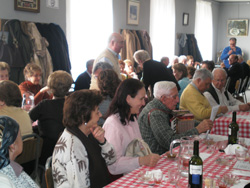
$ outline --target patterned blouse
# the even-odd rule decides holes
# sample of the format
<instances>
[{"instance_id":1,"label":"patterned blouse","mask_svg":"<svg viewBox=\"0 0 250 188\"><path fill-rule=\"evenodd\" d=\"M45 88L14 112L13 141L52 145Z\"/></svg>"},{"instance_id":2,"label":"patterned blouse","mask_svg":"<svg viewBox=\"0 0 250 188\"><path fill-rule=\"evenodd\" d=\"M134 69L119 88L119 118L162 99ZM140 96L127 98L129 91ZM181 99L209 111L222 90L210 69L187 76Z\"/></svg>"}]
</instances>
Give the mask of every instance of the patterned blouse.
<instances>
[{"instance_id":1,"label":"patterned blouse","mask_svg":"<svg viewBox=\"0 0 250 188\"><path fill-rule=\"evenodd\" d=\"M13 185L17 188L37 188L39 187L23 170L22 172L22 168L20 165L13 161L11 161L11 163L5 167L1 169L0 170L0 176L7 177L8 177L9 183ZM0 182L0 187L2 187L1 184L3 182ZM2 175L3 174L5 175Z\"/></svg>"},{"instance_id":2,"label":"patterned blouse","mask_svg":"<svg viewBox=\"0 0 250 188\"><path fill-rule=\"evenodd\" d=\"M54 149L52 163L52 170L54 182L54 186L62 188L77 187L81 188L90 187L89 170L89 163L87 151L81 141L74 135L69 132L65 129L63 133L59 139ZM102 151L102 156L105 160L108 166L109 165L115 162L116 158L113 148L107 141L104 145L101 145Z\"/></svg>"}]
</instances>

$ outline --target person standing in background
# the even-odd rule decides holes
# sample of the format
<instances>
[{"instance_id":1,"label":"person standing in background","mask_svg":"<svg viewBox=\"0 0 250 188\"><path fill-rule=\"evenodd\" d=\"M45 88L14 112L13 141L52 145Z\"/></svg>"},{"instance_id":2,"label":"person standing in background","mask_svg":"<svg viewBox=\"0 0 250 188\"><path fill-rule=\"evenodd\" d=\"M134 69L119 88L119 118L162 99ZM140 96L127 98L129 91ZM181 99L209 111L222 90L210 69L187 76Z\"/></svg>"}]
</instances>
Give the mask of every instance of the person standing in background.
<instances>
[{"instance_id":1,"label":"person standing in background","mask_svg":"<svg viewBox=\"0 0 250 188\"><path fill-rule=\"evenodd\" d=\"M242 55L242 53L241 48L237 47L236 45L237 39L235 38L230 38L229 40L230 46L229 46L225 48L224 49L221 55L220 59L223 60L224 64L226 68L229 68L230 64L229 66L229 56L232 54L238 55Z\"/></svg>"}]
</instances>

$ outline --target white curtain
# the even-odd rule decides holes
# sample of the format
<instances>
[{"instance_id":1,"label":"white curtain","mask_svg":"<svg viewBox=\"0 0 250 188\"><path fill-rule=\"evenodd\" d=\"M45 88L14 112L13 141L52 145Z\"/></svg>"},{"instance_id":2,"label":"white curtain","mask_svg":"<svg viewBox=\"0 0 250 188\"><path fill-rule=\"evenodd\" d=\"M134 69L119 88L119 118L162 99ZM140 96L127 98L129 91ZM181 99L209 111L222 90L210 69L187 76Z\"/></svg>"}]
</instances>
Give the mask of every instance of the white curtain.
<instances>
[{"instance_id":1,"label":"white curtain","mask_svg":"<svg viewBox=\"0 0 250 188\"><path fill-rule=\"evenodd\" d=\"M90 59L94 59L104 50L108 43L108 39L109 35L113 32L113 0L70 0L67 3L67 17L67 40L68 38L70 56L72 68L71 70L74 80L76 79L78 75L86 70L86 61Z\"/></svg>"},{"instance_id":2,"label":"white curtain","mask_svg":"<svg viewBox=\"0 0 250 188\"><path fill-rule=\"evenodd\" d=\"M150 33L151 41L153 48L153 59L158 60L158 61L164 56L172 57L174 55L175 45L175 0L151 0L150 3Z\"/></svg>"},{"instance_id":3,"label":"white curtain","mask_svg":"<svg viewBox=\"0 0 250 188\"><path fill-rule=\"evenodd\" d=\"M213 34L212 15L212 7L211 2L204 1L200 0L196 0L196 7L195 26L195 34L197 41L203 60L212 60L212 52Z\"/></svg>"}]
</instances>

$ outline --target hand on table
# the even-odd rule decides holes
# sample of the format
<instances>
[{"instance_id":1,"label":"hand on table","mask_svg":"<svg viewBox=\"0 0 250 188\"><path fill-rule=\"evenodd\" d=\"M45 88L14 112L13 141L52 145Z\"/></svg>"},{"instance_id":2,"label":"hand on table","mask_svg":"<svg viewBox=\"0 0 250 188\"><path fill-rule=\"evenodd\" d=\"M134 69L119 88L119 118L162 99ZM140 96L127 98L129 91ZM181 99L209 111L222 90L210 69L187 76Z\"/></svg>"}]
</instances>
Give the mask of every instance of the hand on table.
<instances>
[{"instance_id":1,"label":"hand on table","mask_svg":"<svg viewBox=\"0 0 250 188\"><path fill-rule=\"evenodd\" d=\"M146 156L140 157L139 158L139 163L141 167L143 165L151 167L157 166L156 165L158 162L160 158L161 157L157 154L153 154L153 153Z\"/></svg>"},{"instance_id":2,"label":"hand on table","mask_svg":"<svg viewBox=\"0 0 250 188\"><path fill-rule=\"evenodd\" d=\"M245 104L239 105L239 110L242 111L248 111L250 108L250 103Z\"/></svg>"},{"instance_id":3,"label":"hand on table","mask_svg":"<svg viewBox=\"0 0 250 188\"><path fill-rule=\"evenodd\" d=\"M228 110L227 106L221 106L218 108L222 111L220 112L224 114L227 113L228 111Z\"/></svg>"},{"instance_id":4,"label":"hand on table","mask_svg":"<svg viewBox=\"0 0 250 188\"><path fill-rule=\"evenodd\" d=\"M96 126L98 127L90 128L90 129L92 133L93 136L97 139L100 144L101 142L101 144L105 142L104 132L105 134L104 128L103 130L100 126Z\"/></svg>"},{"instance_id":5,"label":"hand on table","mask_svg":"<svg viewBox=\"0 0 250 188\"><path fill-rule=\"evenodd\" d=\"M207 119L203 120L196 128L198 130L199 134L208 131L206 130L211 130L213 126L213 122L211 120Z\"/></svg>"}]
</instances>

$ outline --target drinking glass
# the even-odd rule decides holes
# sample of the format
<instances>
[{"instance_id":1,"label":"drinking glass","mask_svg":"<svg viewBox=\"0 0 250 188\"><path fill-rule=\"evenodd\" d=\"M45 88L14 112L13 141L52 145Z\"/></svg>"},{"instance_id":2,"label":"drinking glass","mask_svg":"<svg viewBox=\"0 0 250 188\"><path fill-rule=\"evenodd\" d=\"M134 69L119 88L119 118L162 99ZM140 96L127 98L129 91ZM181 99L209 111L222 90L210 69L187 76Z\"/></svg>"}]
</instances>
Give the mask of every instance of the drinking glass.
<instances>
[{"instance_id":1,"label":"drinking glass","mask_svg":"<svg viewBox=\"0 0 250 188\"><path fill-rule=\"evenodd\" d=\"M22 109L23 109L28 112L34 107L34 94L30 92L26 92L23 94L22 105Z\"/></svg>"},{"instance_id":2,"label":"drinking glass","mask_svg":"<svg viewBox=\"0 0 250 188\"><path fill-rule=\"evenodd\" d=\"M163 178L163 174L162 171L156 171L158 172L154 172L153 175L154 182L157 184L161 184Z\"/></svg>"},{"instance_id":3,"label":"drinking glass","mask_svg":"<svg viewBox=\"0 0 250 188\"><path fill-rule=\"evenodd\" d=\"M244 161L246 158L247 154L247 150L246 150L242 148L236 148L235 151L235 153L237 160L242 161Z\"/></svg>"},{"instance_id":4,"label":"drinking glass","mask_svg":"<svg viewBox=\"0 0 250 188\"><path fill-rule=\"evenodd\" d=\"M180 177L180 174L178 170L174 169L169 169L168 172L168 179L171 184L175 184L179 181Z\"/></svg>"}]
</instances>

